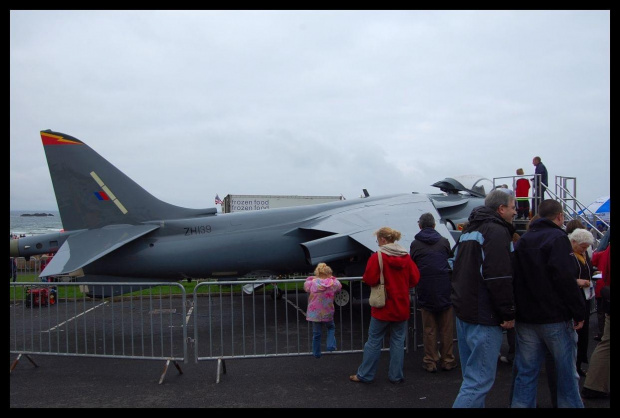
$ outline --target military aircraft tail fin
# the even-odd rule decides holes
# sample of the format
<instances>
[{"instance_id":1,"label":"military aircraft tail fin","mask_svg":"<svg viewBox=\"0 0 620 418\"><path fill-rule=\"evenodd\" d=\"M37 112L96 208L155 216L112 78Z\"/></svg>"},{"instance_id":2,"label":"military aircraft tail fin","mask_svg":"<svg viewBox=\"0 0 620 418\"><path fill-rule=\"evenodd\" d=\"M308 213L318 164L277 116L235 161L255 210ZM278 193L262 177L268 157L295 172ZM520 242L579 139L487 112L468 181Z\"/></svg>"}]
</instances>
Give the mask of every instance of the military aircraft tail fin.
<instances>
[{"instance_id":1,"label":"military aircraft tail fin","mask_svg":"<svg viewBox=\"0 0 620 418\"><path fill-rule=\"evenodd\" d=\"M191 218L198 216L213 215L217 212L217 208L192 209L175 206L157 199L79 139L66 134L45 129L41 135L60 214L64 229L69 230L101 228L107 225L124 224L134 225L150 221L169 219Z\"/></svg>"}]
</instances>

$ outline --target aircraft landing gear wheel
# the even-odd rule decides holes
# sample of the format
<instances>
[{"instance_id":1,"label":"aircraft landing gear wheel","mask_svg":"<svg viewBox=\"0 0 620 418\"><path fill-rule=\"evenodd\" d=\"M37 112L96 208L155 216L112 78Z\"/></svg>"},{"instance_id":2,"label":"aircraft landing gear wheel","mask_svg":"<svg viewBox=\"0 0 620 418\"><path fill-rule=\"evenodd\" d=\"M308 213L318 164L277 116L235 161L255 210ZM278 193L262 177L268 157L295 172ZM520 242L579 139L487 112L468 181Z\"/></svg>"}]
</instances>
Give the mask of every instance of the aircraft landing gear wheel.
<instances>
[{"instance_id":1,"label":"aircraft landing gear wheel","mask_svg":"<svg viewBox=\"0 0 620 418\"><path fill-rule=\"evenodd\" d=\"M343 285L341 291L335 294L334 299L334 304L339 307L345 307L350 301L350 291L349 286L345 285Z\"/></svg>"}]
</instances>

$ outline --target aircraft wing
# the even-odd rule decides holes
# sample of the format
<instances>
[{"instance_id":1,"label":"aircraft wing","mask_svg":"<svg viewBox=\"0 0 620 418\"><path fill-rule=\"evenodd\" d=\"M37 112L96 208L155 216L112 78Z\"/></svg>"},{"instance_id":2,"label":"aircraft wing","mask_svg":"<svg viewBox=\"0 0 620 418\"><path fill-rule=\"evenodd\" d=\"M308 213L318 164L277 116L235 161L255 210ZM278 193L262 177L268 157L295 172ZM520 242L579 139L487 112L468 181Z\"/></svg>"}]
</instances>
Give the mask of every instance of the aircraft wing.
<instances>
[{"instance_id":1,"label":"aircraft wing","mask_svg":"<svg viewBox=\"0 0 620 418\"><path fill-rule=\"evenodd\" d=\"M335 234L326 237L302 243L311 264L351 254L361 245L373 252L377 250L378 246L374 232L384 226L388 226L402 232L401 240L397 243L408 249L419 229L417 222L421 214L429 212L436 218L436 230L448 239L453 246L454 240L445 225L439 222L440 216L427 194L407 194L383 196L379 199L368 198L362 199L360 204L348 207L334 209L325 212L305 225L303 229L319 230Z\"/></svg>"},{"instance_id":2,"label":"aircraft wing","mask_svg":"<svg viewBox=\"0 0 620 418\"><path fill-rule=\"evenodd\" d=\"M69 236L49 263L38 277L43 277L67 274L79 269L124 245L154 230L159 228L159 225L115 225L97 229L89 230Z\"/></svg>"}]
</instances>

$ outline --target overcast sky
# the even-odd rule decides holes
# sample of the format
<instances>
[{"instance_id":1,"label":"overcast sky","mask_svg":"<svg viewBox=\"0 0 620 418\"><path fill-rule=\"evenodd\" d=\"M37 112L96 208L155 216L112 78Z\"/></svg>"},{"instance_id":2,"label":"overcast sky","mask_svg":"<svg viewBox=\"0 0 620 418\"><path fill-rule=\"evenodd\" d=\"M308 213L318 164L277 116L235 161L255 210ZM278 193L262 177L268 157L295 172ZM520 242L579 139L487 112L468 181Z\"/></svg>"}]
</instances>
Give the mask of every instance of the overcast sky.
<instances>
[{"instance_id":1,"label":"overcast sky","mask_svg":"<svg viewBox=\"0 0 620 418\"><path fill-rule=\"evenodd\" d=\"M490 179L514 175L518 167L533 175L532 157L539 155L547 168L552 190L557 176L574 177L578 201L586 205L610 192L610 11L10 11L10 209L15 210L58 210L39 132L48 128L79 138L155 196L171 204L193 208L213 207L216 193L223 199L228 194L328 195L358 198L365 187L371 195L412 192L436 193L433 183L447 177L473 173Z\"/></svg>"}]
</instances>

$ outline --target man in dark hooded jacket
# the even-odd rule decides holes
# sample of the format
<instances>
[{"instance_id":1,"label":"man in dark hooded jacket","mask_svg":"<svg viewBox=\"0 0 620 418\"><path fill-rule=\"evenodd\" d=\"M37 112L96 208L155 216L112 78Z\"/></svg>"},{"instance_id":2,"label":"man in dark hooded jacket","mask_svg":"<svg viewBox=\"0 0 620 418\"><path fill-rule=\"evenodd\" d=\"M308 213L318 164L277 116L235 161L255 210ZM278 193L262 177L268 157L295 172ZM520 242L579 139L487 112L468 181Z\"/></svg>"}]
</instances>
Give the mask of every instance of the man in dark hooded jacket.
<instances>
[{"instance_id":1,"label":"man in dark hooded jacket","mask_svg":"<svg viewBox=\"0 0 620 418\"><path fill-rule=\"evenodd\" d=\"M495 189L485 197L485 205L473 209L468 219L468 224L460 237L456 247L453 265L452 290L451 297L457 319L456 323L459 354L463 378L462 386L452 406L456 408L481 408L485 406L485 399L495 380L497 365L497 357L503 341L503 329L514 328L515 308L512 280L512 252L514 248L512 238L515 231L512 221L516 214L515 199L514 194Z\"/></svg>"},{"instance_id":2,"label":"man in dark hooded jacket","mask_svg":"<svg viewBox=\"0 0 620 418\"><path fill-rule=\"evenodd\" d=\"M453 255L449 241L435 230L436 221L431 213L425 213L420 216L418 223L420 231L415 237L410 246L410 255L420 271L420 280L416 289L418 305L421 309L424 351L423 367L427 372L436 373L439 360L441 360L441 370L449 371L457 367L457 363L453 353L454 323L454 313L451 300L450 268L447 260ZM440 351L437 347L438 338L440 343Z\"/></svg>"},{"instance_id":3,"label":"man in dark hooded jacket","mask_svg":"<svg viewBox=\"0 0 620 418\"><path fill-rule=\"evenodd\" d=\"M574 271L573 249L564 229L564 214L562 204L552 198L542 201L539 207L540 218L531 223L528 230L515 244L514 265L514 291L516 306L516 348L513 372L514 385L511 403L511 407L536 407L537 380L547 349L551 354L556 371L557 403L558 408L584 408L579 392L579 377L576 370L577 346L577 330L583 326L586 312L583 294L577 283Z\"/></svg>"}]
</instances>

